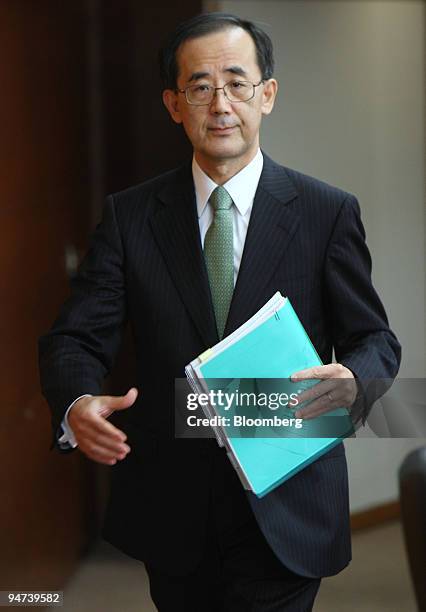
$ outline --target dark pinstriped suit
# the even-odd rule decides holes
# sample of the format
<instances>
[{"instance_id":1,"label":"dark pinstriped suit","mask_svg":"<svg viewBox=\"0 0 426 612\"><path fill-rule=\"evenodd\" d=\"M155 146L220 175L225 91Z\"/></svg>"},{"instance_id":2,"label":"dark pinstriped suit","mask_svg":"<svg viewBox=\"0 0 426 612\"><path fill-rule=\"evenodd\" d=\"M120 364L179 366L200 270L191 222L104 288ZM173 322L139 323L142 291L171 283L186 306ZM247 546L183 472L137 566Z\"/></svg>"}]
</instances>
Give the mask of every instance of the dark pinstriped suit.
<instances>
[{"instance_id":1,"label":"dark pinstriped suit","mask_svg":"<svg viewBox=\"0 0 426 612\"><path fill-rule=\"evenodd\" d=\"M40 340L42 389L52 409L54 438L67 406L82 393L101 394L103 377L111 367L126 317L130 320L137 349L139 401L120 415L120 427L127 433L132 452L112 469L112 489L104 531L105 537L123 551L167 571L184 574L196 566L203 544L211 485L212 463L219 450L214 440L176 440L173 433L173 379L184 375L184 365L218 340L200 240L191 169L190 164L107 198L103 219L97 228L70 297L50 332ZM352 370L360 379L393 378L399 367L400 347L387 322L386 314L370 280L370 261L356 199L348 193L280 166L264 155L264 166L254 202L241 265L225 332L231 333L279 290L289 297L324 363L331 362L333 345L337 360ZM350 545L347 470L343 444L260 500L248 493L256 519L275 554L290 570L305 576L317 577L335 574L350 561ZM365 388L363 417L378 393L375 384ZM224 461L224 470L233 469Z\"/></svg>"}]
</instances>

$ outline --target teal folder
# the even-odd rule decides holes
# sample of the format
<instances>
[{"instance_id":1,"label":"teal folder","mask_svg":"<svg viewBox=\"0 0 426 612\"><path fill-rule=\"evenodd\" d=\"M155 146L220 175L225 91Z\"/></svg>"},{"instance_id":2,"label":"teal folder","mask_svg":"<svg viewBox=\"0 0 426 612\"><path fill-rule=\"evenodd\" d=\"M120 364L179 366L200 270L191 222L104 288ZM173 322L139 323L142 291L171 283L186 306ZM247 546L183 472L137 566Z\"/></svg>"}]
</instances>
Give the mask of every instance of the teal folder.
<instances>
[{"instance_id":1,"label":"teal folder","mask_svg":"<svg viewBox=\"0 0 426 612\"><path fill-rule=\"evenodd\" d=\"M228 402L225 407L217 404L203 407L206 417L221 416L227 423L213 428L219 444L224 447L245 488L262 497L310 464L353 432L352 422L347 410L342 407L317 418L304 421L298 426L283 427L280 422L295 422L291 398L305 389L317 384L318 380L293 382L289 379L294 372L322 363L289 300L276 293L266 305L239 329L193 361L186 367L186 374L192 388L196 393L221 392L227 394ZM265 404L259 400L272 397L276 399L280 393L282 398L290 398L286 404L271 408L271 402ZM237 393L245 393L245 399L251 398L256 405L240 404ZM249 427L239 424L244 417L255 424Z\"/></svg>"}]
</instances>

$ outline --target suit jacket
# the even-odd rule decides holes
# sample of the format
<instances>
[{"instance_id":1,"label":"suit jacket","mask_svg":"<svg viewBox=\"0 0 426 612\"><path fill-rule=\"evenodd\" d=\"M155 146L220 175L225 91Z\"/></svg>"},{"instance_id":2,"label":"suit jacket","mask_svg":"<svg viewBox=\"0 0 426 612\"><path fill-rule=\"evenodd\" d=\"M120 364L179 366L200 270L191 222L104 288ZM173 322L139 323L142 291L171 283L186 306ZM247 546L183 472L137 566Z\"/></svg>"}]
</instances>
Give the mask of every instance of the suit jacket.
<instances>
[{"instance_id":1,"label":"suit jacket","mask_svg":"<svg viewBox=\"0 0 426 612\"><path fill-rule=\"evenodd\" d=\"M66 407L82 393L101 394L103 378L111 368L126 320L130 321L137 353L138 399L133 407L119 414L132 451L111 469L111 491L103 533L105 538L131 556L176 574L189 572L199 560L205 535L210 482L209 463L217 448L216 441L174 438L174 378L184 377L184 366L218 340L199 232L191 165L186 165L107 198L102 219L91 240L90 248L72 285L72 293L49 333L40 339L41 386L51 408L54 445ZM364 419L372 402L384 391L370 381L395 377L400 361L400 346L388 326L385 311L370 281L371 263L357 200L346 192L279 165L264 155L264 165L254 202L243 255L224 335L228 335L259 309L278 290L289 297L323 362L331 363L333 346L337 360L351 369L363 384L362 415ZM274 552L285 565L301 575L316 577L336 574L351 560L347 471L344 448L341 444L260 500L247 492L255 518Z\"/></svg>"}]
</instances>

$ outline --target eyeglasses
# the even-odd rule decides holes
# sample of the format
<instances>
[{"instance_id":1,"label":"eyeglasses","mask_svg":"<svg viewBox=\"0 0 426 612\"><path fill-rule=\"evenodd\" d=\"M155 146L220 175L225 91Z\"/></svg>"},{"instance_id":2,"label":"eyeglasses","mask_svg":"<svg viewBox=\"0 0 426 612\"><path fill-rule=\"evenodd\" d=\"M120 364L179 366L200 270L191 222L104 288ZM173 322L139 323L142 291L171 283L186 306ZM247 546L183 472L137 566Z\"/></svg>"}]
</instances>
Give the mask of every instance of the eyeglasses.
<instances>
[{"instance_id":1,"label":"eyeglasses","mask_svg":"<svg viewBox=\"0 0 426 612\"><path fill-rule=\"evenodd\" d=\"M215 95L218 90L223 90L225 97L231 102L246 102L253 98L255 94L256 88L264 82L263 78L259 83L255 84L251 82L234 80L227 83L222 87L214 87L207 84L198 84L190 86L182 90L176 89L177 92L185 94L188 104L197 106L210 105Z\"/></svg>"}]
</instances>

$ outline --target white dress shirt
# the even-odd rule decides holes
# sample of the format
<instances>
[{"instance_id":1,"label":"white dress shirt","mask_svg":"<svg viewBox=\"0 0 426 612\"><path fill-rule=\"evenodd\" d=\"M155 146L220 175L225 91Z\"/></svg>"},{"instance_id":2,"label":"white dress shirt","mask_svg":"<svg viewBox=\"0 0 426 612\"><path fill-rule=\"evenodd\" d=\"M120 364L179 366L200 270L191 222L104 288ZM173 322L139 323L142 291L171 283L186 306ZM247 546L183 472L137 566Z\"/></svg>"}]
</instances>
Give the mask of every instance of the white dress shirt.
<instances>
[{"instance_id":1,"label":"white dress shirt","mask_svg":"<svg viewBox=\"0 0 426 612\"><path fill-rule=\"evenodd\" d=\"M225 183L223 185L230 195L233 201L233 235L234 257L234 287L238 274L253 203L263 166L263 157L259 148L257 153L251 162ZM208 201L214 189L218 186L200 167L193 157L192 170L195 189L201 241L203 249L205 236L214 216L213 206Z\"/></svg>"},{"instance_id":2,"label":"white dress shirt","mask_svg":"<svg viewBox=\"0 0 426 612\"><path fill-rule=\"evenodd\" d=\"M254 199L263 167L263 156L259 148L252 161L223 185L230 195L233 201L233 237L234 259L234 287L238 275ZM205 236L214 216L214 211L209 199L214 189L218 186L200 167L194 157L192 164L192 171L195 190L201 242L203 249ZM89 395L81 395L68 408L61 424L64 433L58 440L61 447L77 446L75 438L67 419L69 411L78 399Z\"/></svg>"}]
</instances>

